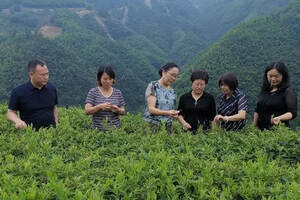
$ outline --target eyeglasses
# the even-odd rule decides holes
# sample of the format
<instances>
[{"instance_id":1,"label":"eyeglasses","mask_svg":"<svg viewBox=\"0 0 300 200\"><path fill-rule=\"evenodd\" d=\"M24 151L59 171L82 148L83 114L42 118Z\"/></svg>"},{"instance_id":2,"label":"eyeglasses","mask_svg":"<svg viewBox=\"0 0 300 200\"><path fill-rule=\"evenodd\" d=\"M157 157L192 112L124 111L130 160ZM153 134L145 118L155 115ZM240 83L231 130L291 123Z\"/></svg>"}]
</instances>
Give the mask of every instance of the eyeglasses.
<instances>
[{"instance_id":1,"label":"eyeglasses","mask_svg":"<svg viewBox=\"0 0 300 200\"><path fill-rule=\"evenodd\" d=\"M175 79L176 79L180 76L177 74L172 74L167 71L167 74L174 78Z\"/></svg>"}]
</instances>

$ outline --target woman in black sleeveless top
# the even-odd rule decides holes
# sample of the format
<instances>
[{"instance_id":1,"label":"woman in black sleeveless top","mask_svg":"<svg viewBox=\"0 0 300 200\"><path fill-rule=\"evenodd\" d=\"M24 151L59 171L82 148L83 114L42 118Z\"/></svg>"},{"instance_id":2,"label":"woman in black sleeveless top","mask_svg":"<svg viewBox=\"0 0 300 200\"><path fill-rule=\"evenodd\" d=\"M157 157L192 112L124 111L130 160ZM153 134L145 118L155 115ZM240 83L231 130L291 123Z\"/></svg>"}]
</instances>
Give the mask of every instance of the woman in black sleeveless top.
<instances>
[{"instance_id":1,"label":"woman in black sleeveless top","mask_svg":"<svg viewBox=\"0 0 300 200\"><path fill-rule=\"evenodd\" d=\"M289 126L289 121L293 119L297 116L297 96L296 94L289 85L289 76L288 71L284 63L280 62L276 62L278 63L273 63L265 69L262 89L261 90L257 104L254 115L254 119L253 122L255 126L262 130L266 129L270 129L274 125L278 125L281 121L287 126Z\"/></svg>"}]
</instances>

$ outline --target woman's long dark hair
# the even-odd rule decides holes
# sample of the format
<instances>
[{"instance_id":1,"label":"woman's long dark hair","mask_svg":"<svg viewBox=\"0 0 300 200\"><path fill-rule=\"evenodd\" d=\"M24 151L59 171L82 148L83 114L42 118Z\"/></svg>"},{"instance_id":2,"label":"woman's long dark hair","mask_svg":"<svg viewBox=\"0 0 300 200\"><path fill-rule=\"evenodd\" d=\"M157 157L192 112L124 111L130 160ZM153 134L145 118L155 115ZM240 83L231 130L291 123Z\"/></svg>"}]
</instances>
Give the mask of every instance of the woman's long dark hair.
<instances>
[{"instance_id":1,"label":"woman's long dark hair","mask_svg":"<svg viewBox=\"0 0 300 200\"><path fill-rule=\"evenodd\" d=\"M282 80L280 84L278 86L278 90L280 90L285 89L289 87L289 77L288 70L284 63L282 62L273 62L267 67L266 68L264 72L263 83L261 90L261 93L266 93L271 91L272 89L272 87L269 82L267 76L267 74L270 70L275 69L282 75Z\"/></svg>"}]
</instances>

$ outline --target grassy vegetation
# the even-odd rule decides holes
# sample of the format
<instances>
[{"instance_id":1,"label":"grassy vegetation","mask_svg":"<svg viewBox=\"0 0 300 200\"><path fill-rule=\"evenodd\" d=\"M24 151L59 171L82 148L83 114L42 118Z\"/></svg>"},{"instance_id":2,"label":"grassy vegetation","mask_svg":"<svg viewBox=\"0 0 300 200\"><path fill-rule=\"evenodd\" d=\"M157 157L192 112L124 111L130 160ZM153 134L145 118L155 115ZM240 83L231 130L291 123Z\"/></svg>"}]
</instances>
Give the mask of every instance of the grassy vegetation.
<instances>
[{"instance_id":1,"label":"grassy vegetation","mask_svg":"<svg viewBox=\"0 0 300 200\"><path fill-rule=\"evenodd\" d=\"M25 130L16 130L5 118L7 106L1 104L0 109L0 195L0 199L138 199L275 199L300 199L300 131L292 131L284 127L280 127L273 131L261 132L251 127L241 132L225 132L219 129L206 135L200 132L196 135L182 132L178 124L175 124L175 135L169 135L163 130L156 134L152 134L140 115L127 115L122 118L123 127L119 129L112 129L105 133L90 129L91 118L85 115L81 107L72 107L68 109L60 108L59 113L60 122L57 129L43 129L35 133L30 127Z\"/></svg>"}]
</instances>

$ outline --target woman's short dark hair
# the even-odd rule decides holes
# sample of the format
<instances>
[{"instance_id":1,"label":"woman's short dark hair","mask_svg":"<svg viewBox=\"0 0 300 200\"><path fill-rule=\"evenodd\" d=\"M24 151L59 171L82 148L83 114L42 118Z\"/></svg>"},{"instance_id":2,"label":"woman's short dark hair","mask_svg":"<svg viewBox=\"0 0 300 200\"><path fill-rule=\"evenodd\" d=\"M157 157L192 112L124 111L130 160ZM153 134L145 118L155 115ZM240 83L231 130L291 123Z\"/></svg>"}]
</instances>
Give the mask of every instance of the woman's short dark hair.
<instances>
[{"instance_id":1,"label":"woman's short dark hair","mask_svg":"<svg viewBox=\"0 0 300 200\"><path fill-rule=\"evenodd\" d=\"M104 72L105 73L112 79L115 79L115 73L112 67L113 66L101 66L98 71L97 76L97 81L98 81L100 86L102 86L101 82L101 78Z\"/></svg>"},{"instance_id":2,"label":"woman's short dark hair","mask_svg":"<svg viewBox=\"0 0 300 200\"><path fill-rule=\"evenodd\" d=\"M235 75L231 72L227 72L225 73L220 77L219 82L219 88L222 85L227 85L231 91L235 91L238 87L238 81Z\"/></svg>"},{"instance_id":3,"label":"woman's short dark hair","mask_svg":"<svg viewBox=\"0 0 300 200\"><path fill-rule=\"evenodd\" d=\"M162 77L162 72L164 71L168 71L173 68L174 68L174 67L179 69L179 66L178 68L177 64L170 62L166 64L159 70L158 74L159 72L160 77Z\"/></svg>"},{"instance_id":4,"label":"woman's short dark hair","mask_svg":"<svg viewBox=\"0 0 300 200\"><path fill-rule=\"evenodd\" d=\"M272 89L271 85L268 80L267 75L267 74L270 70L275 69L282 75L282 80L280 84L278 85L278 89L281 89L289 87L289 75L288 70L284 63L282 62L274 62L265 68L263 80L263 85L261 91L262 93L271 91Z\"/></svg>"},{"instance_id":5,"label":"woman's short dark hair","mask_svg":"<svg viewBox=\"0 0 300 200\"><path fill-rule=\"evenodd\" d=\"M205 81L206 85L208 82L208 78L209 80L208 73L205 71L200 70L196 70L192 72L190 79L192 83L196 80L201 80Z\"/></svg>"}]
</instances>

